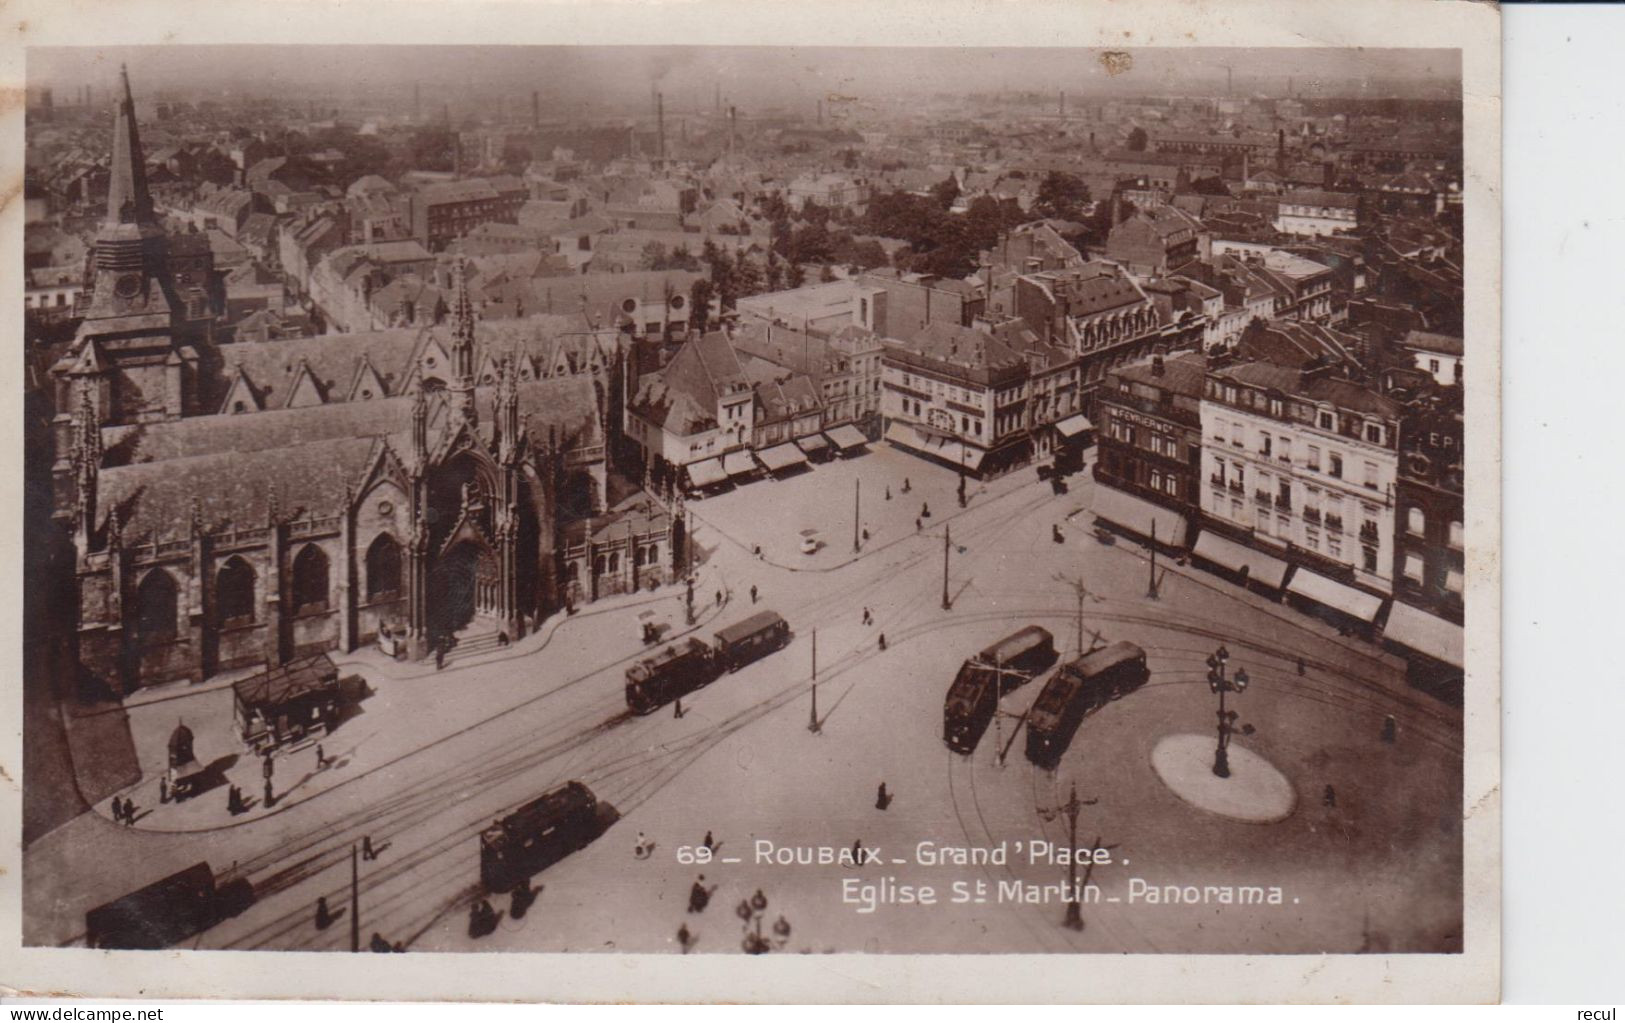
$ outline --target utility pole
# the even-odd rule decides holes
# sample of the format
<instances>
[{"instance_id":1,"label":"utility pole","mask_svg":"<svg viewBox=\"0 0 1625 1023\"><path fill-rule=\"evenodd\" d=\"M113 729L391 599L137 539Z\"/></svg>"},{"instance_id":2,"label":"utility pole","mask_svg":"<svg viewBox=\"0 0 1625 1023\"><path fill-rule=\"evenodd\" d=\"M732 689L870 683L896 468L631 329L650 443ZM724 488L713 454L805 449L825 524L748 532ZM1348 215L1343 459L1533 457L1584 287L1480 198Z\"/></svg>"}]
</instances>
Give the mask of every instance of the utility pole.
<instances>
[{"instance_id":1,"label":"utility pole","mask_svg":"<svg viewBox=\"0 0 1625 1023\"><path fill-rule=\"evenodd\" d=\"M813 734L819 733L821 729L817 713L817 661L816 628L812 632L812 696L808 729Z\"/></svg>"},{"instance_id":2,"label":"utility pole","mask_svg":"<svg viewBox=\"0 0 1625 1023\"><path fill-rule=\"evenodd\" d=\"M1150 551L1148 591L1147 596L1152 600L1158 599L1158 592L1155 563L1157 537L1155 520L1152 519L1150 532L1151 542L1149 546Z\"/></svg>"},{"instance_id":3,"label":"utility pole","mask_svg":"<svg viewBox=\"0 0 1625 1023\"><path fill-rule=\"evenodd\" d=\"M1078 800L1075 779L1071 785L1070 798L1063 808L1068 813L1070 846L1072 853L1068 858L1068 903L1063 925L1078 932L1084 929L1076 868L1077 832L1077 820L1081 807L1098 803L1098 798L1085 801ZM1097 837L1091 849L1091 868L1093 863L1093 850L1099 847L1101 839Z\"/></svg>"},{"instance_id":4,"label":"utility pole","mask_svg":"<svg viewBox=\"0 0 1625 1023\"><path fill-rule=\"evenodd\" d=\"M949 551L951 543L951 525L945 525L943 560L943 579L941 605L943 610L951 610L951 602L949 592Z\"/></svg>"},{"instance_id":5,"label":"utility pole","mask_svg":"<svg viewBox=\"0 0 1625 1023\"><path fill-rule=\"evenodd\" d=\"M351 856L351 865L352 869L350 910L351 922L350 930L351 940L351 949L352 953L360 951L359 900L358 883L358 854L356 846L352 843Z\"/></svg>"},{"instance_id":6,"label":"utility pole","mask_svg":"<svg viewBox=\"0 0 1625 1023\"><path fill-rule=\"evenodd\" d=\"M860 526L860 519L861 479L855 479L853 539L853 551L856 555L860 550L859 534Z\"/></svg>"}]
</instances>

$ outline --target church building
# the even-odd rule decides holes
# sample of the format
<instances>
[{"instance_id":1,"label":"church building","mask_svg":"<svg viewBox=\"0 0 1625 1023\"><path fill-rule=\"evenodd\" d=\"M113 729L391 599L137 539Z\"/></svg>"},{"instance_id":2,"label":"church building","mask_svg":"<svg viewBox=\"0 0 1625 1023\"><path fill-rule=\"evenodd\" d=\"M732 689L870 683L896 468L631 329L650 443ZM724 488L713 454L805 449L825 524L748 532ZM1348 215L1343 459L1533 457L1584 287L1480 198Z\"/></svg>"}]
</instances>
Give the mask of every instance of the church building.
<instances>
[{"instance_id":1,"label":"church building","mask_svg":"<svg viewBox=\"0 0 1625 1023\"><path fill-rule=\"evenodd\" d=\"M459 264L452 315L443 323L402 330L220 345L211 337L213 267L156 219L146 181L127 76L116 115L108 213L95 241L89 307L72 347L52 370L55 409L53 483L57 519L72 535L78 596L77 652L82 682L118 697L140 686L286 661L316 651L355 649L381 633L404 634L410 655L422 658L459 633L499 630L516 639L575 596L625 591L622 580L586 580L564 558L565 526L605 512L625 350L615 333L562 337L525 322L479 323ZM639 529L604 542L641 547L585 559L588 572L631 573L631 586L669 580L675 564L670 516L658 511Z\"/></svg>"}]
</instances>

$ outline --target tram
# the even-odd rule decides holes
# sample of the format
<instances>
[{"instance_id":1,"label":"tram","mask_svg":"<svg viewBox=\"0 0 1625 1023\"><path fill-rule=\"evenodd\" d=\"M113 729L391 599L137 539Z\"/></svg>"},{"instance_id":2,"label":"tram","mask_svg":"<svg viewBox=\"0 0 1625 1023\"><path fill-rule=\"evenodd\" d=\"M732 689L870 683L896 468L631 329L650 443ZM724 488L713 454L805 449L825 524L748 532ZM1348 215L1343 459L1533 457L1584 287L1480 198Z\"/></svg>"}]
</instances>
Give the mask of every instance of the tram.
<instances>
[{"instance_id":1,"label":"tram","mask_svg":"<svg viewBox=\"0 0 1625 1023\"><path fill-rule=\"evenodd\" d=\"M86 943L89 948L114 949L162 949L183 942L229 917L238 915L255 901L251 883L245 878L236 878L217 887L215 877L207 862L201 862L103 905L86 912Z\"/></svg>"},{"instance_id":2,"label":"tram","mask_svg":"<svg viewBox=\"0 0 1625 1023\"><path fill-rule=\"evenodd\" d=\"M999 696L1018 687L1053 665L1057 657L1052 634L1039 626L1028 626L988 647L964 662L949 689L945 701L943 739L950 749L960 753L972 753L996 712Z\"/></svg>"},{"instance_id":3,"label":"tram","mask_svg":"<svg viewBox=\"0 0 1625 1023\"><path fill-rule=\"evenodd\" d=\"M1118 641L1076 659L1057 670L1046 683L1028 715L1026 753L1029 760L1042 767L1053 767L1067 748L1083 717L1144 684L1149 679L1145 651L1133 643Z\"/></svg>"},{"instance_id":4,"label":"tram","mask_svg":"<svg viewBox=\"0 0 1625 1023\"><path fill-rule=\"evenodd\" d=\"M480 838L480 877L486 890L494 894L510 891L539 871L589 844L597 835L598 801L592 792L580 781L571 781L522 806L482 831Z\"/></svg>"},{"instance_id":5,"label":"tram","mask_svg":"<svg viewBox=\"0 0 1625 1023\"><path fill-rule=\"evenodd\" d=\"M763 611L714 633L711 645L692 637L640 660L627 669L625 691L627 704L635 713L645 714L708 684L725 672L732 672L786 646L792 637L788 622L775 612Z\"/></svg>"}]
</instances>

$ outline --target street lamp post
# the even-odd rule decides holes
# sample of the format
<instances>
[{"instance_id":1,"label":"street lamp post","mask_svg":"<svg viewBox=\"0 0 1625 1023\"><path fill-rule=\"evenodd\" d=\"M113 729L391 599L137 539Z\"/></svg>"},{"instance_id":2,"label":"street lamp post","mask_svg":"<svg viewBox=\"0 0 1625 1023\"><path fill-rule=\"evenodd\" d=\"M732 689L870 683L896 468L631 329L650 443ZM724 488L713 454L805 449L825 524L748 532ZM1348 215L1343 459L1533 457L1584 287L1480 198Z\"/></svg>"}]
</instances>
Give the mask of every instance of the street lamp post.
<instances>
[{"instance_id":1,"label":"street lamp post","mask_svg":"<svg viewBox=\"0 0 1625 1023\"><path fill-rule=\"evenodd\" d=\"M859 537L861 510L861 479L855 479L853 539L853 554L859 553L860 549Z\"/></svg>"},{"instance_id":2,"label":"street lamp post","mask_svg":"<svg viewBox=\"0 0 1625 1023\"><path fill-rule=\"evenodd\" d=\"M1064 924L1069 929L1080 931L1084 929L1084 924L1081 914L1081 902L1076 869L1077 837L1077 823L1079 812L1083 806L1095 804L1099 799L1083 801L1078 798L1075 780L1071 784L1069 801L1061 808L1067 813L1069 821L1069 833L1071 854L1068 858L1068 900ZM1096 838L1095 847L1099 847L1100 839Z\"/></svg>"},{"instance_id":3,"label":"street lamp post","mask_svg":"<svg viewBox=\"0 0 1625 1023\"><path fill-rule=\"evenodd\" d=\"M816 628L812 632L812 681L810 713L808 727L809 732L816 734L820 732L821 728L817 713L817 661Z\"/></svg>"},{"instance_id":4,"label":"street lamp post","mask_svg":"<svg viewBox=\"0 0 1625 1023\"><path fill-rule=\"evenodd\" d=\"M943 578L941 604L943 610L951 610L951 602L949 594L949 551L951 544L951 525L945 525L943 564Z\"/></svg>"},{"instance_id":5,"label":"street lamp post","mask_svg":"<svg viewBox=\"0 0 1625 1023\"><path fill-rule=\"evenodd\" d=\"M1217 727L1218 731L1213 773L1220 778L1228 778L1230 774L1227 751L1229 739L1237 713L1226 708L1225 697L1227 692L1241 693L1246 689L1250 680L1244 669L1238 668L1232 676L1227 676L1226 671L1229 654L1227 648L1222 645L1207 658L1209 689L1218 695Z\"/></svg>"}]
</instances>

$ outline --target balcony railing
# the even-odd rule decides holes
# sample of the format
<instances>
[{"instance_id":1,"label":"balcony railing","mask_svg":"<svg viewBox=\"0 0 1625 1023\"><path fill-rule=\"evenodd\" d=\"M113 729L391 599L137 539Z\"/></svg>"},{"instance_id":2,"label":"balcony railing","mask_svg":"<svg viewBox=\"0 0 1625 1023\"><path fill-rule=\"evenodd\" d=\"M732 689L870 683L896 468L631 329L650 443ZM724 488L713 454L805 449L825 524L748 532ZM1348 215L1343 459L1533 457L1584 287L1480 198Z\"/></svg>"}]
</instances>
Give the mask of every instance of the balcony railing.
<instances>
[{"instance_id":1,"label":"balcony railing","mask_svg":"<svg viewBox=\"0 0 1625 1023\"><path fill-rule=\"evenodd\" d=\"M1267 506L1270 504L1271 496L1267 491L1260 490L1255 492L1254 496L1256 503L1262 506Z\"/></svg>"},{"instance_id":2,"label":"balcony railing","mask_svg":"<svg viewBox=\"0 0 1625 1023\"><path fill-rule=\"evenodd\" d=\"M1326 528L1330 531L1339 533L1343 533L1343 519L1339 516L1328 515L1325 520Z\"/></svg>"},{"instance_id":3,"label":"balcony railing","mask_svg":"<svg viewBox=\"0 0 1625 1023\"><path fill-rule=\"evenodd\" d=\"M1301 512L1306 522L1317 524L1321 524L1321 511L1317 508L1311 507L1307 507Z\"/></svg>"},{"instance_id":4,"label":"balcony railing","mask_svg":"<svg viewBox=\"0 0 1625 1023\"><path fill-rule=\"evenodd\" d=\"M1285 495L1276 495L1274 503L1277 509L1287 511L1292 510L1292 502L1290 497Z\"/></svg>"},{"instance_id":5,"label":"balcony railing","mask_svg":"<svg viewBox=\"0 0 1625 1023\"><path fill-rule=\"evenodd\" d=\"M1376 543L1379 541L1379 534L1375 524L1370 523L1366 523L1361 526L1359 534L1361 540L1365 542Z\"/></svg>"},{"instance_id":6,"label":"balcony railing","mask_svg":"<svg viewBox=\"0 0 1625 1023\"><path fill-rule=\"evenodd\" d=\"M1244 492L1244 486L1242 482L1238 480L1231 480L1228 485L1229 489L1235 493L1239 494Z\"/></svg>"},{"instance_id":7,"label":"balcony railing","mask_svg":"<svg viewBox=\"0 0 1625 1023\"><path fill-rule=\"evenodd\" d=\"M1224 477L1220 474L1215 473L1210 475L1210 483L1215 486L1223 486L1225 483Z\"/></svg>"}]
</instances>

